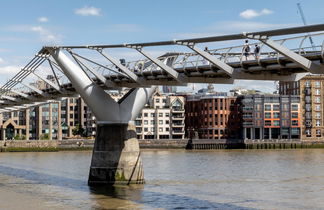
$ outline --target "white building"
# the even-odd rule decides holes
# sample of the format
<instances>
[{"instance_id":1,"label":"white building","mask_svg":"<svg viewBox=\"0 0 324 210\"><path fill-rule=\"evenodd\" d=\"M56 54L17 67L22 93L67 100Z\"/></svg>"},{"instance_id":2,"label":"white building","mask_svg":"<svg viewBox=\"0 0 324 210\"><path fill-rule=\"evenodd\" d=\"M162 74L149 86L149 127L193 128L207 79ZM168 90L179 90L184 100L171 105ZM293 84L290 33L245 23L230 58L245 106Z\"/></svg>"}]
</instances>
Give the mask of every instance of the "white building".
<instances>
[{"instance_id":1,"label":"white building","mask_svg":"<svg viewBox=\"0 0 324 210\"><path fill-rule=\"evenodd\" d=\"M157 90L153 95L151 100L139 115L135 122L137 135L138 139L184 139L185 129L184 131L185 126L184 103L184 96L168 95L162 94Z\"/></svg>"}]
</instances>

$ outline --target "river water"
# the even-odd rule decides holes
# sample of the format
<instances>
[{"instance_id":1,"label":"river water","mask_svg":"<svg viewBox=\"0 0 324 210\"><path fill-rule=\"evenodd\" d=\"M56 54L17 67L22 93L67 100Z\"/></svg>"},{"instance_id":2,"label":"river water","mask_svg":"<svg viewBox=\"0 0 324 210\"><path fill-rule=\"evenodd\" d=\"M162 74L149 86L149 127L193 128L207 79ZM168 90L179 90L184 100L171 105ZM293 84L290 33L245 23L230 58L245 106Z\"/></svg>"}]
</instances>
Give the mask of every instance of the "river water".
<instances>
[{"instance_id":1,"label":"river water","mask_svg":"<svg viewBox=\"0 0 324 210\"><path fill-rule=\"evenodd\" d=\"M103 188L91 188L87 187L87 181L91 155L91 151L81 152L16 153L0 153L0 209L34 209L158 209L324 209L324 150L318 149L306 149L302 150L234 150L200 151L166 150L162 151L146 150L142 152L146 181L146 185Z\"/></svg>"}]
</instances>

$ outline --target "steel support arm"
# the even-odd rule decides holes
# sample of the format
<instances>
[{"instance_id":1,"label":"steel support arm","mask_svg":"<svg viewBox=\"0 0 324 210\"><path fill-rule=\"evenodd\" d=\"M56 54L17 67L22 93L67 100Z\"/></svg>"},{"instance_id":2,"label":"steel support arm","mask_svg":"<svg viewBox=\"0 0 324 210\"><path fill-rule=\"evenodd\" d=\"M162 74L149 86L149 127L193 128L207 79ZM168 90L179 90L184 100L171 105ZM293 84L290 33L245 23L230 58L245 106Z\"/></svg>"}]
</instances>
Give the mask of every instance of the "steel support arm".
<instances>
[{"instance_id":1,"label":"steel support arm","mask_svg":"<svg viewBox=\"0 0 324 210\"><path fill-rule=\"evenodd\" d=\"M82 69L65 55L61 49L51 49L50 53L60 67L71 82L73 86L76 90L81 96L94 113L98 121L115 122L120 122L119 115L119 111L118 106L115 100L110 97L103 89L94 83Z\"/></svg>"},{"instance_id":2,"label":"steel support arm","mask_svg":"<svg viewBox=\"0 0 324 210\"><path fill-rule=\"evenodd\" d=\"M43 96L46 97L47 95L41 90L33 86L26 83L20 82L22 85L32 90L33 91L37 92L38 94Z\"/></svg>"},{"instance_id":3,"label":"steel support arm","mask_svg":"<svg viewBox=\"0 0 324 210\"><path fill-rule=\"evenodd\" d=\"M180 83L187 83L187 79L186 76L183 76L178 72L172 68L168 66L156 58L155 58L146 52L141 49L143 48L136 46L128 46L128 47L136 49L139 52L154 63L155 64L161 68L161 69L165 71L170 75L176 80Z\"/></svg>"},{"instance_id":4,"label":"steel support arm","mask_svg":"<svg viewBox=\"0 0 324 210\"><path fill-rule=\"evenodd\" d=\"M246 37L259 40L281 54L285 56L289 59L294 62L307 71L311 73L318 74L323 74L324 72L324 67L321 65L317 64L306 58L302 56L279 44L274 41L269 39L266 37L264 37L256 35L249 35Z\"/></svg>"},{"instance_id":5,"label":"steel support arm","mask_svg":"<svg viewBox=\"0 0 324 210\"><path fill-rule=\"evenodd\" d=\"M114 58L111 56L105 53L100 49L101 50L98 50L99 53L113 64L128 76L134 81L138 83L142 83L142 82L137 75L125 66L123 65Z\"/></svg>"},{"instance_id":6,"label":"steel support arm","mask_svg":"<svg viewBox=\"0 0 324 210\"><path fill-rule=\"evenodd\" d=\"M55 89L59 92L61 92L60 87L56 84L40 75L34 72L33 73L34 75L38 77L38 78L42 80L49 85Z\"/></svg>"},{"instance_id":7,"label":"steel support arm","mask_svg":"<svg viewBox=\"0 0 324 210\"><path fill-rule=\"evenodd\" d=\"M22 92L15 90L11 90L13 89L9 90L13 93L14 93L21 96L25 98L29 98L29 95L26 94Z\"/></svg>"},{"instance_id":8,"label":"steel support arm","mask_svg":"<svg viewBox=\"0 0 324 210\"><path fill-rule=\"evenodd\" d=\"M188 44L188 43L177 42L177 44L184 45L191 49L198 54L216 66L221 70L225 71L226 74L230 76L232 76L234 69L230 66L224 62L221 61L213 56L209 53L195 46L195 44L191 43Z\"/></svg>"},{"instance_id":9,"label":"steel support arm","mask_svg":"<svg viewBox=\"0 0 324 210\"><path fill-rule=\"evenodd\" d=\"M120 101L121 116L123 119L127 119L131 121L134 121L145 105L151 97L155 91L157 87L158 86L153 86L149 88L138 88L134 89L129 93L127 95L122 101Z\"/></svg>"}]
</instances>

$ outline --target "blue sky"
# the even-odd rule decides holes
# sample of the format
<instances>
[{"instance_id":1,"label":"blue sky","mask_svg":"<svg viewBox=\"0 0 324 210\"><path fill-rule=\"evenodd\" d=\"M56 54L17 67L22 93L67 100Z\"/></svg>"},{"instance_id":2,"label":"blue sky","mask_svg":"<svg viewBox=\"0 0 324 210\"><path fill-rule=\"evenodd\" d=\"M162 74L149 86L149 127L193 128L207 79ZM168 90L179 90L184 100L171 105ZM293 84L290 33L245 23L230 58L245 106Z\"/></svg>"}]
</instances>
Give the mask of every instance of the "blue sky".
<instances>
[{"instance_id":1,"label":"blue sky","mask_svg":"<svg viewBox=\"0 0 324 210\"><path fill-rule=\"evenodd\" d=\"M0 7L0 82L1 85L29 61L36 52L44 45L73 45L106 44L155 41L224 34L239 33L243 31L254 31L302 25L302 21L297 11L296 3L301 2L308 24L324 23L324 0L304 0L300 1L292 0L274 0L270 1L256 0L247 0L243 1L235 0L220 1L216 0L166 0L162 1L142 0L120 0L116 1L104 0L50 0L46 1L34 0L23 1L15 0L2 0ZM273 91L273 82L255 82L243 81L235 83L236 86L245 86L250 88L261 89L265 91ZM216 85L216 90L227 90L233 88L233 85Z\"/></svg>"}]
</instances>

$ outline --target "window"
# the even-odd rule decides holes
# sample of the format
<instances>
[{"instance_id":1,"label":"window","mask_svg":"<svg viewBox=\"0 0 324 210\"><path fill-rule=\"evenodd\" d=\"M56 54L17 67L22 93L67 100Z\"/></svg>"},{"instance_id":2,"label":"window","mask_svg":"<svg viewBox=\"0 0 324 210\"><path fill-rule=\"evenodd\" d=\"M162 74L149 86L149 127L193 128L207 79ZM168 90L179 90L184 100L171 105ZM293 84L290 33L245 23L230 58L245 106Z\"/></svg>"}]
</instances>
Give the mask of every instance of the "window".
<instances>
[{"instance_id":1,"label":"window","mask_svg":"<svg viewBox=\"0 0 324 210\"><path fill-rule=\"evenodd\" d=\"M144 120L144 125L148 125L148 120Z\"/></svg>"},{"instance_id":2,"label":"window","mask_svg":"<svg viewBox=\"0 0 324 210\"><path fill-rule=\"evenodd\" d=\"M159 124L162 125L163 124L163 120L159 120Z\"/></svg>"},{"instance_id":3,"label":"window","mask_svg":"<svg viewBox=\"0 0 324 210\"><path fill-rule=\"evenodd\" d=\"M315 103L320 103L321 102L321 98L319 97L315 97Z\"/></svg>"},{"instance_id":4,"label":"window","mask_svg":"<svg viewBox=\"0 0 324 210\"><path fill-rule=\"evenodd\" d=\"M148 113L144 113L144 117L148 117Z\"/></svg>"},{"instance_id":5,"label":"window","mask_svg":"<svg viewBox=\"0 0 324 210\"><path fill-rule=\"evenodd\" d=\"M271 118L271 112L266 112L265 114L265 118Z\"/></svg>"},{"instance_id":6,"label":"window","mask_svg":"<svg viewBox=\"0 0 324 210\"><path fill-rule=\"evenodd\" d=\"M315 104L315 109L316 111L320 111L321 110L321 106L317 104L316 106Z\"/></svg>"},{"instance_id":7,"label":"window","mask_svg":"<svg viewBox=\"0 0 324 210\"><path fill-rule=\"evenodd\" d=\"M146 126L144 129L144 132L148 132L148 128Z\"/></svg>"},{"instance_id":8,"label":"window","mask_svg":"<svg viewBox=\"0 0 324 210\"><path fill-rule=\"evenodd\" d=\"M265 111L271 111L271 105L265 105Z\"/></svg>"},{"instance_id":9,"label":"window","mask_svg":"<svg viewBox=\"0 0 324 210\"><path fill-rule=\"evenodd\" d=\"M155 117L155 113L151 113L150 115L151 117Z\"/></svg>"},{"instance_id":10,"label":"window","mask_svg":"<svg viewBox=\"0 0 324 210\"><path fill-rule=\"evenodd\" d=\"M316 89L315 91L315 95L320 95L321 94L320 91L321 93L320 89Z\"/></svg>"},{"instance_id":11,"label":"window","mask_svg":"<svg viewBox=\"0 0 324 210\"><path fill-rule=\"evenodd\" d=\"M273 114L273 118L280 118L280 113L278 112L274 112Z\"/></svg>"},{"instance_id":12,"label":"window","mask_svg":"<svg viewBox=\"0 0 324 210\"><path fill-rule=\"evenodd\" d=\"M155 132L155 127L151 127L150 130L151 132Z\"/></svg>"},{"instance_id":13,"label":"window","mask_svg":"<svg viewBox=\"0 0 324 210\"><path fill-rule=\"evenodd\" d=\"M292 120L292 126L298 126L298 120Z\"/></svg>"},{"instance_id":14,"label":"window","mask_svg":"<svg viewBox=\"0 0 324 210\"><path fill-rule=\"evenodd\" d=\"M265 122L265 126L271 126L271 121L270 120L266 120Z\"/></svg>"},{"instance_id":15,"label":"window","mask_svg":"<svg viewBox=\"0 0 324 210\"><path fill-rule=\"evenodd\" d=\"M159 117L163 117L163 113L159 113Z\"/></svg>"},{"instance_id":16,"label":"window","mask_svg":"<svg viewBox=\"0 0 324 210\"><path fill-rule=\"evenodd\" d=\"M279 104L275 104L274 106L273 104L273 110L275 111L279 111L280 109L280 108Z\"/></svg>"},{"instance_id":17,"label":"window","mask_svg":"<svg viewBox=\"0 0 324 210\"><path fill-rule=\"evenodd\" d=\"M310 129L306 129L305 131L306 137L311 137L311 130Z\"/></svg>"},{"instance_id":18,"label":"window","mask_svg":"<svg viewBox=\"0 0 324 210\"><path fill-rule=\"evenodd\" d=\"M166 128L166 131L169 131L169 128Z\"/></svg>"},{"instance_id":19,"label":"window","mask_svg":"<svg viewBox=\"0 0 324 210\"><path fill-rule=\"evenodd\" d=\"M310 87L311 86L311 82L310 81L306 81L305 83L305 87Z\"/></svg>"},{"instance_id":20,"label":"window","mask_svg":"<svg viewBox=\"0 0 324 210\"><path fill-rule=\"evenodd\" d=\"M163 128L159 128L159 132L163 132Z\"/></svg>"},{"instance_id":21,"label":"window","mask_svg":"<svg viewBox=\"0 0 324 210\"><path fill-rule=\"evenodd\" d=\"M321 130L316 130L316 137L321 137Z\"/></svg>"},{"instance_id":22,"label":"window","mask_svg":"<svg viewBox=\"0 0 324 210\"><path fill-rule=\"evenodd\" d=\"M321 117L321 113L320 112L316 112L315 117L318 119L322 118Z\"/></svg>"},{"instance_id":23,"label":"window","mask_svg":"<svg viewBox=\"0 0 324 210\"><path fill-rule=\"evenodd\" d=\"M160 99L156 99L156 103L159 103L160 101Z\"/></svg>"},{"instance_id":24,"label":"window","mask_svg":"<svg viewBox=\"0 0 324 210\"><path fill-rule=\"evenodd\" d=\"M316 126L321 126L321 120L316 120Z\"/></svg>"},{"instance_id":25,"label":"window","mask_svg":"<svg viewBox=\"0 0 324 210\"><path fill-rule=\"evenodd\" d=\"M169 124L169 120L166 120L166 124Z\"/></svg>"},{"instance_id":26,"label":"window","mask_svg":"<svg viewBox=\"0 0 324 210\"><path fill-rule=\"evenodd\" d=\"M294 111L298 111L298 105L296 104L292 104L291 110Z\"/></svg>"},{"instance_id":27,"label":"window","mask_svg":"<svg viewBox=\"0 0 324 210\"><path fill-rule=\"evenodd\" d=\"M165 117L169 117L171 115L169 113L165 113Z\"/></svg>"},{"instance_id":28,"label":"window","mask_svg":"<svg viewBox=\"0 0 324 210\"><path fill-rule=\"evenodd\" d=\"M155 125L155 121L153 120L152 119L150 123L152 124L150 125Z\"/></svg>"},{"instance_id":29,"label":"window","mask_svg":"<svg viewBox=\"0 0 324 210\"><path fill-rule=\"evenodd\" d=\"M315 81L315 86L316 88L320 88L321 86L321 85L320 81Z\"/></svg>"},{"instance_id":30,"label":"window","mask_svg":"<svg viewBox=\"0 0 324 210\"><path fill-rule=\"evenodd\" d=\"M274 126L280 126L280 121L278 120L274 120L273 123Z\"/></svg>"},{"instance_id":31,"label":"window","mask_svg":"<svg viewBox=\"0 0 324 210\"><path fill-rule=\"evenodd\" d=\"M298 118L298 112L292 112L292 117L290 118Z\"/></svg>"}]
</instances>

